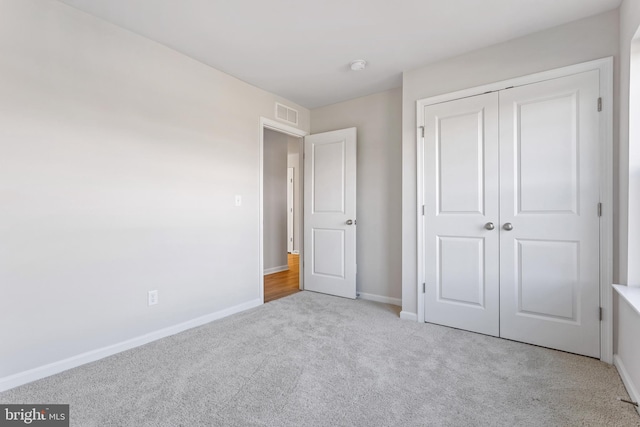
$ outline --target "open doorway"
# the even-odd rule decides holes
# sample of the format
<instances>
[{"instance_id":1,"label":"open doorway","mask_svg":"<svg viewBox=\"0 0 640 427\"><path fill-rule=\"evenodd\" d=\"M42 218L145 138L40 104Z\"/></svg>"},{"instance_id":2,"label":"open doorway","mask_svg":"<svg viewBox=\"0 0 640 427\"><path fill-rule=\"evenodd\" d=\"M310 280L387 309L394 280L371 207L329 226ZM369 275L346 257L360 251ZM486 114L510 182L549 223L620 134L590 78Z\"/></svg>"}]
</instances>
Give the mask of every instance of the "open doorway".
<instances>
[{"instance_id":1,"label":"open doorway","mask_svg":"<svg viewBox=\"0 0 640 427\"><path fill-rule=\"evenodd\" d=\"M289 268L288 261L285 268L281 261L272 262L269 233L273 231L270 227L269 184L265 182L265 159L273 154L269 150L269 135L282 135L297 138L297 162L292 165L298 164L298 194L299 208L297 233L294 232L294 256L298 250L298 288L338 296L356 299L356 157L357 131L355 127L308 135L305 131L265 118L260 118L260 216L259 226L260 246L260 276L264 278L265 266L272 269L265 272L272 273ZM282 222L281 228L285 231L278 235L286 248L286 216L278 216ZM276 206L279 210L286 202L286 179L284 185L276 187L285 200ZM260 280L260 298L265 301L265 280ZM277 257L284 253L287 249L276 249ZM276 170L280 173L287 173L284 165ZM268 133L264 130L276 131L275 134Z\"/></svg>"},{"instance_id":2,"label":"open doorway","mask_svg":"<svg viewBox=\"0 0 640 427\"><path fill-rule=\"evenodd\" d=\"M262 170L262 208L261 212L262 264L263 285L261 290L264 302L272 301L295 293L302 289L300 262L302 243L302 211L303 207L302 178L302 167L303 133L296 129L294 134L283 124L281 130L276 127L277 123L270 123L265 126L263 121L261 142L262 150L261 162Z\"/></svg>"}]
</instances>

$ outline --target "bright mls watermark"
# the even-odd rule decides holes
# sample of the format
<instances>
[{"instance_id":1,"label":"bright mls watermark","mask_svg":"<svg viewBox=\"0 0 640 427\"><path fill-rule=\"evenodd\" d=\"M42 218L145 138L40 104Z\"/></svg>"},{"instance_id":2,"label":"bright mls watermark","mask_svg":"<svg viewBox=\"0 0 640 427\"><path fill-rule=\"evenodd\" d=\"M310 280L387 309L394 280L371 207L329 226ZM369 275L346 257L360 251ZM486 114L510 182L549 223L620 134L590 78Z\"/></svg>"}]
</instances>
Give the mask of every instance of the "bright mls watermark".
<instances>
[{"instance_id":1,"label":"bright mls watermark","mask_svg":"<svg viewBox=\"0 0 640 427\"><path fill-rule=\"evenodd\" d=\"M25 425L41 427L69 427L69 404L0 404L0 427L25 426Z\"/></svg>"}]
</instances>

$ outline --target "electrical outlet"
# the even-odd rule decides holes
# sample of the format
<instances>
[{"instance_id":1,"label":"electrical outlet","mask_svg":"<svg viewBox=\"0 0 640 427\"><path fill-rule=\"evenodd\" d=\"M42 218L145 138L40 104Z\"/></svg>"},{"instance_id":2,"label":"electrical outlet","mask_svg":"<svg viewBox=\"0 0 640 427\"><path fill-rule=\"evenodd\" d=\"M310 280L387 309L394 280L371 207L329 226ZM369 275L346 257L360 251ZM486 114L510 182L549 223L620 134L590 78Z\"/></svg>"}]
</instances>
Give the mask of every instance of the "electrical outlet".
<instances>
[{"instance_id":1,"label":"electrical outlet","mask_svg":"<svg viewBox=\"0 0 640 427\"><path fill-rule=\"evenodd\" d=\"M148 304L149 306L156 305L158 302L158 292L157 290L153 290L148 292Z\"/></svg>"},{"instance_id":2,"label":"electrical outlet","mask_svg":"<svg viewBox=\"0 0 640 427\"><path fill-rule=\"evenodd\" d=\"M240 206L242 205L242 199L241 195L236 195L235 198L235 206L239 207Z\"/></svg>"}]
</instances>

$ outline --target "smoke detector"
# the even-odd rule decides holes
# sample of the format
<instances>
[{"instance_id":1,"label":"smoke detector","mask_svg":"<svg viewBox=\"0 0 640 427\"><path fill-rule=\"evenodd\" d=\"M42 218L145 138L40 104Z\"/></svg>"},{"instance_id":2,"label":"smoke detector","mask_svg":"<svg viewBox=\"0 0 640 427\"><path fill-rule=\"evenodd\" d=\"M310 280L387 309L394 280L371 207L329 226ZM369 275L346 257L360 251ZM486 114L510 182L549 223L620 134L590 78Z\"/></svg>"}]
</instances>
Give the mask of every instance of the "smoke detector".
<instances>
[{"instance_id":1,"label":"smoke detector","mask_svg":"<svg viewBox=\"0 0 640 427\"><path fill-rule=\"evenodd\" d=\"M351 70L356 71L360 71L365 69L367 65L367 63L365 60L359 59L360 60L355 60L350 63L350 66Z\"/></svg>"}]
</instances>

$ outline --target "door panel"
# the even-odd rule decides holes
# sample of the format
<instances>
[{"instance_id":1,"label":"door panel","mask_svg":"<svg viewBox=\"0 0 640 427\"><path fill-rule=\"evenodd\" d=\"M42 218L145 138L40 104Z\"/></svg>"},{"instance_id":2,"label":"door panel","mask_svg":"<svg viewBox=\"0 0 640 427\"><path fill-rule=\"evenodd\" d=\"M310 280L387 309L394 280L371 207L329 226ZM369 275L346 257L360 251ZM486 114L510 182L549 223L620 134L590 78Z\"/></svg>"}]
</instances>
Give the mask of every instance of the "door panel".
<instances>
[{"instance_id":1,"label":"door panel","mask_svg":"<svg viewBox=\"0 0 640 427\"><path fill-rule=\"evenodd\" d=\"M311 146L311 157L313 164L311 171L312 177L312 189L313 195L311 208L314 213L344 213L346 152L346 140L344 139L321 144L316 143Z\"/></svg>"},{"instance_id":2,"label":"door panel","mask_svg":"<svg viewBox=\"0 0 640 427\"><path fill-rule=\"evenodd\" d=\"M599 93L599 71L592 71L511 89L500 92L500 208L501 234L500 253L500 298L501 336L516 340L595 357L600 357L599 332L599 221L597 207L599 200L599 173L598 150L599 119L596 106ZM503 228L508 222L514 228L510 231Z\"/></svg>"},{"instance_id":3,"label":"door panel","mask_svg":"<svg viewBox=\"0 0 640 427\"><path fill-rule=\"evenodd\" d=\"M438 184L438 210L440 214L447 213L462 213L483 214L483 188L484 184L483 155L484 138L477 136L482 130L483 115L477 111L470 111L466 113L449 117L441 117L438 121L436 154L438 158L436 163Z\"/></svg>"},{"instance_id":4,"label":"door panel","mask_svg":"<svg viewBox=\"0 0 640 427\"><path fill-rule=\"evenodd\" d=\"M425 295L425 321L497 336L499 332L498 221L498 153L498 95L494 93L424 107L425 126L425 213L424 217L425 243L425 275L427 285ZM497 229L489 230L484 226L491 221Z\"/></svg>"},{"instance_id":5,"label":"door panel","mask_svg":"<svg viewBox=\"0 0 640 427\"><path fill-rule=\"evenodd\" d=\"M576 288L579 273L579 242L543 241L516 239L518 253L516 257L518 261L517 269L519 273L517 286L518 298L518 314L541 317L553 322L557 320L577 322L577 296L580 290Z\"/></svg>"},{"instance_id":6,"label":"door panel","mask_svg":"<svg viewBox=\"0 0 640 427\"><path fill-rule=\"evenodd\" d=\"M438 267L439 287L438 297L440 301L482 307L484 306L484 291L485 287L484 272L485 257L484 250L484 242L482 238L449 237L440 236L437 258L441 261ZM461 263L466 268L460 268Z\"/></svg>"},{"instance_id":7,"label":"door panel","mask_svg":"<svg viewBox=\"0 0 640 427\"><path fill-rule=\"evenodd\" d=\"M312 249L313 257L311 265L311 273L316 276L332 277L341 279L345 278L345 267L344 263L345 257L345 230L340 229L336 230L314 228L312 232Z\"/></svg>"},{"instance_id":8,"label":"door panel","mask_svg":"<svg viewBox=\"0 0 640 427\"><path fill-rule=\"evenodd\" d=\"M548 213L552 212L572 214L576 213L578 189L577 140L576 115L578 106L576 91L547 98L535 99L517 104L515 120L519 122L518 133L516 160L518 164L516 177L517 181L519 213Z\"/></svg>"},{"instance_id":9,"label":"door panel","mask_svg":"<svg viewBox=\"0 0 640 427\"><path fill-rule=\"evenodd\" d=\"M349 128L305 137L304 236L304 289L349 298L356 298L356 128Z\"/></svg>"}]
</instances>

